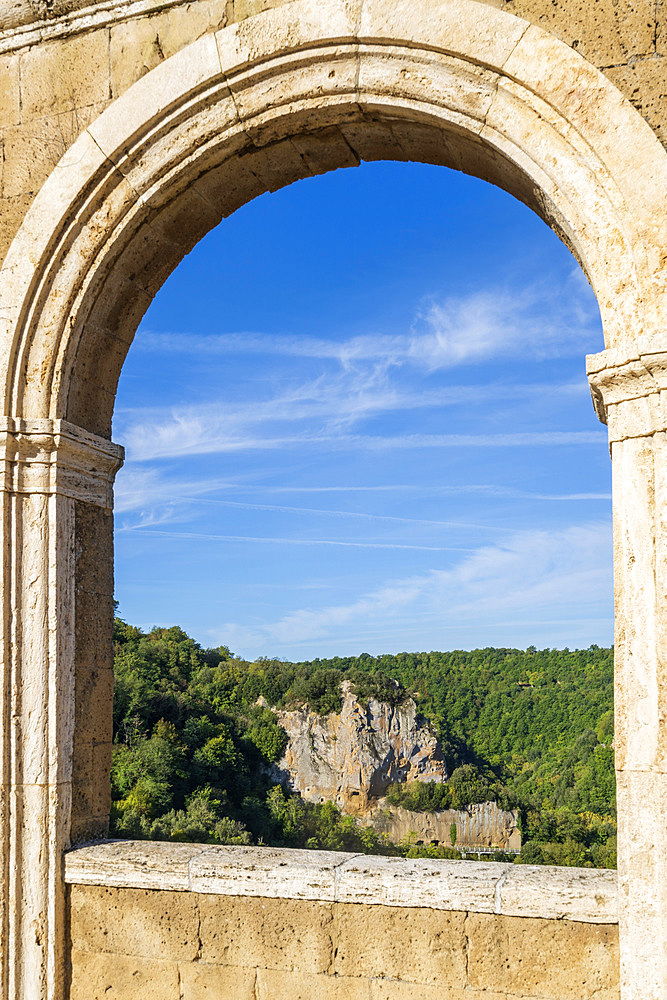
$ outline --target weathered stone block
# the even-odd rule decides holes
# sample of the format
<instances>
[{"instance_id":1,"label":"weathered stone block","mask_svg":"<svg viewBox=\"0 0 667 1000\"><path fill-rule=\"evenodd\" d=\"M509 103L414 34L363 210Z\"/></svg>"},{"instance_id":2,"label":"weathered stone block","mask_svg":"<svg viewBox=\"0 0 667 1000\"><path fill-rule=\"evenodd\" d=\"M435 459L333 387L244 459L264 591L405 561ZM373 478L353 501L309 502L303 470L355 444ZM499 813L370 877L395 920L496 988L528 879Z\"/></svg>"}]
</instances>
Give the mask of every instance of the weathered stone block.
<instances>
[{"instance_id":1,"label":"weathered stone block","mask_svg":"<svg viewBox=\"0 0 667 1000\"><path fill-rule=\"evenodd\" d=\"M440 985L427 986L421 983L408 983L392 979L372 979L370 983L370 1000L477 1000L476 995L455 987L451 988ZM485 994L480 1000L495 1000Z\"/></svg>"},{"instance_id":2,"label":"weathered stone block","mask_svg":"<svg viewBox=\"0 0 667 1000\"><path fill-rule=\"evenodd\" d=\"M375 906L369 911L366 907L353 904L336 904L335 913L336 927L334 969L338 975L393 978L421 984L464 987L466 983L466 939L464 931L466 913L437 911L427 909Z\"/></svg>"},{"instance_id":3,"label":"weathered stone block","mask_svg":"<svg viewBox=\"0 0 667 1000\"><path fill-rule=\"evenodd\" d=\"M69 1000L181 1000L182 996L179 985L178 967L174 962L152 960L115 954L98 954L74 950L71 957L72 975Z\"/></svg>"},{"instance_id":4,"label":"weathered stone block","mask_svg":"<svg viewBox=\"0 0 667 1000\"><path fill-rule=\"evenodd\" d=\"M33 193L26 193L9 197L0 197L0 267L4 260L8 249L33 199ZM0 186L2 182L4 160L0 166ZM0 160L2 160L3 141L0 137Z\"/></svg>"},{"instance_id":5,"label":"weathered stone block","mask_svg":"<svg viewBox=\"0 0 667 1000\"><path fill-rule=\"evenodd\" d=\"M71 936L79 951L108 953L158 959L167 955L172 962L195 961L199 948L197 897L193 894L177 892L111 888L91 886L72 886L71 891Z\"/></svg>"},{"instance_id":6,"label":"weathered stone block","mask_svg":"<svg viewBox=\"0 0 667 1000\"><path fill-rule=\"evenodd\" d=\"M608 990L610 997L618 995L618 932L614 925L603 926L580 923L471 913L467 918L465 928L468 941L468 983L472 988L552 1000L586 1000L595 996L596 1000Z\"/></svg>"},{"instance_id":7,"label":"weathered stone block","mask_svg":"<svg viewBox=\"0 0 667 1000\"><path fill-rule=\"evenodd\" d=\"M19 55L0 56L0 128L18 124L20 120Z\"/></svg>"},{"instance_id":8,"label":"weathered stone block","mask_svg":"<svg viewBox=\"0 0 667 1000\"><path fill-rule=\"evenodd\" d=\"M109 34L107 30L98 30L32 47L21 55L20 69L21 77L21 119L25 122L35 118L54 115L105 102L110 99L109 72Z\"/></svg>"},{"instance_id":9,"label":"weathered stone block","mask_svg":"<svg viewBox=\"0 0 667 1000\"><path fill-rule=\"evenodd\" d=\"M256 969L229 968L196 962L192 964L183 963L179 967L180 980L183 1000L243 1000L257 1000L255 989L257 974Z\"/></svg>"},{"instance_id":10,"label":"weathered stone block","mask_svg":"<svg viewBox=\"0 0 667 1000\"><path fill-rule=\"evenodd\" d=\"M229 23L239 22L254 14L281 6L290 1L288 0L231 0L228 13Z\"/></svg>"},{"instance_id":11,"label":"weathered stone block","mask_svg":"<svg viewBox=\"0 0 667 1000\"><path fill-rule=\"evenodd\" d=\"M667 115L665 111L667 96L667 50L659 55L648 58L633 60L631 64L624 63L605 69L605 74L618 87L637 109L663 143L667 143Z\"/></svg>"},{"instance_id":12,"label":"weathered stone block","mask_svg":"<svg viewBox=\"0 0 667 1000\"><path fill-rule=\"evenodd\" d=\"M289 972L275 970L257 969L256 1000L369 1000L369 982L364 978L309 974L300 970Z\"/></svg>"},{"instance_id":13,"label":"weathered stone block","mask_svg":"<svg viewBox=\"0 0 667 1000\"><path fill-rule=\"evenodd\" d=\"M594 4L586 0L504 0L503 9L527 19L543 28L574 48L596 65L603 67L626 61L629 56L647 53L653 50L655 28L656 6L654 0L626 0L620 3L615 0L595 0Z\"/></svg>"},{"instance_id":14,"label":"weathered stone block","mask_svg":"<svg viewBox=\"0 0 667 1000\"><path fill-rule=\"evenodd\" d=\"M206 963L285 970L297 969L303 973L312 974L324 972L330 967L332 956L332 904L295 900L274 900L258 898L224 897L199 894L201 921L201 959Z\"/></svg>"},{"instance_id":15,"label":"weathered stone block","mask_svg":"<svg viewBox=\"0 0 667 1000\"><path fill-rule=\"evenodd\" d=\"M227 0L197 0L198 3L172 7L163 13L137 18L114 25L111 29L110 46L110 70L112 97L117 97L142 76L161 62L205 33L225 26L227 22Z\"/></svg>"}]
</instances>

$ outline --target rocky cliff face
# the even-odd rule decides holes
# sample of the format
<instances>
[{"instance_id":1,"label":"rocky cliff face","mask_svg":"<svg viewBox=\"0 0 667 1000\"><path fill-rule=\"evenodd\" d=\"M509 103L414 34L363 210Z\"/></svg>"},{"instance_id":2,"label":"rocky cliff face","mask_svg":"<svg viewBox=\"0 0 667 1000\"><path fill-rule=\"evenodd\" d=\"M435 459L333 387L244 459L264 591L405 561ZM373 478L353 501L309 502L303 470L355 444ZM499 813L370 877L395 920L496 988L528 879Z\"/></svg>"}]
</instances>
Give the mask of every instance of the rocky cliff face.
<instances>
[{"instance_id":1,"label":"rocky cliff face","mask_svg":"<svg viewBox=\"0 0 667 1000\"><path fill-rule=\"evenodd\" d=\"M459 810L448 809L435 812L415 812L389 805L385 800L381 800L358 819L364 825L371 826L395 844L409 839L418 844L450 847L452 824L456 827L454 847L511 850L521 850L521 834L518 827L518 814L514 811L502 811L495 802L478 803Z\"/></svg>"},{"instance_id":2,"label":"rocky cliff face","mask_svg":"<svg viewBox=\"0 0 667 1000\"><path fill-rule=\"evenodd\" d=\"M382 796L390 784L403 781L445 782L448 776L445 762L438 741L424 722L419 722L415 702L410 699L398 707L371 699L366 707L361 705L352 691L349 682L344 682L341 712L322 716L306 710L277 711L278 720L288 734L289 742L284 756L277 766L279 779L285 781L306 799L313 802L332 801L345 813L363 813Z\"/></svg>"}]
</instances>

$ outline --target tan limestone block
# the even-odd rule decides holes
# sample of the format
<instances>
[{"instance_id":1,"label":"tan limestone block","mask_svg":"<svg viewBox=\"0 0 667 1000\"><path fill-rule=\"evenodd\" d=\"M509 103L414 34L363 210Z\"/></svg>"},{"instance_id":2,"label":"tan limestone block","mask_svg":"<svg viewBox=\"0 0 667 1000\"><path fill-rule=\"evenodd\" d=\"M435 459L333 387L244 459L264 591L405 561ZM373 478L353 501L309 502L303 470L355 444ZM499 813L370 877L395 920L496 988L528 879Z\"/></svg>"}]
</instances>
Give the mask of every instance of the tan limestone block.
<instances>
[{"instance_id":1,"label":"tan limestone block","mask_svg":"<svg viewBox=\"0 0 667 1000\"><path fill-rule=\"evenodd\" d=\"M336 974L344 976L359 975L370 978L385 977L423 984L464 987L466 983L466 960L465 913L436 911L427 909L375 906L370 914L365 907L353 904L335 904L336 929L334 967Z\"/></svg>"},{"instance_id":2,"label":"tan limestone block","mask_svg":"<svg viewBox=\"0 0 667 1000\"><path fill-rule=\"evenodd\" d=\"M348 144L361 161L384 160L407 160L411 158L403 148L392 123L362 119L361 121L346 123L340 126L340 130Z\"/></svg>"},{"instance_id":3,"label":"tan limestone block","mask_svg":"<svg viewBox=\"0 0 667 1000\"><path fill-rule=\"evenodd\" d=\"M349 903L371 902L406 908L421 907L460 911L471 909L483 912L493 912L496 906L496 893L499 880L511 870L512 865L475 862L440 861L425 859L409 859L360 855L343 863L337 871L337 901Z\"/></svg>"},{"instance_id":4,"label":"tan limestone block","mask_svg":"<svg viewBox=\"0 0 667 1000\"><path fill-rule=\"evenodd\" d=\"M190 889L189 866L192 860L206 849L203 845L136 841L116 841L80 847L65 854L65 881L81 885L94 885L156 889L164 889L167 885L171 891L182 891Z\"/></svg>"},{"instance_id":5,"label":"tan limestone block","mask_svg":"<svg viewBox=\"0 0 667 1000\"><path fill-rule=\"evenodd\" d=\"M503 9L537 24L578 51L594 64L603 67L622 62L629 56L650 52L653 48L655 29L655 0L625 0L621 3L610 0L597 0L593 3L588 0L504 0Z\"/></svg>"},{"instance_id":6,"label":"tan limestone block","mask_svg":"<svg viewBox=\"0 0 667 1000\"><path fill-rule=\"evenodd\" d=\"M232 846L218 846L207 848L190 862L190 887L195 891L220 895L332 901L336 898L337 872L341 865L356 856L348 853L285 848Z\"/></svg>"},{"instance_id":7,"label":"tan limestone block","mask_svg":"<svg viewBox=\"0 0 667 1000\"><path fill-rule=\"evenodd\" d=\"M345 977L329 975L313 975L300 969L290 972L261 969L257 969L256 1000L370 1000L369 993L370 984L365 977Z\"/></svg>"},{"instance_id":8,"label":"tan limestone block","mask_svg":"<svg viewBox=\"0 0 667 1000\"><path fill-rule=\"evenodd\" d=\"M392 0L391 4L363 4L358 35L360 42L391 41L409 38L411 43L421 42L427 47L446 53L470 52L476 62L482 65L500 67L507 59L529 26L519 17L511 21L490 9L476 22L474 33L470 29L470 8L466 0L450 0L426 4L405 0Z\"/></svg>"},{"instance_id":9,"label":"tan limestone block","mask_svg":"<svg viewBox=\"0 0 667 1000\"><path fill-rule=\"evenodd\" d=\"M617 997L619 977L618 964L618 928L612 925L594 925L581 923L470 913L465 928L468 941L468 983L474 988L515 995L557 1000L584 1000Z\"/></svg>"},{"instance_id":10,"label":"tan limestone block","mask_svg":"<svg viewBox=\"0 0 667 1000\"><path fill-rule=\"evenodd\" d=\"M255 14L292 2L294 0L230 0L228 12L228 17L229 23L239 22Z\"/></svg>"},{"instance_id":11,"label":"tan limestone block","mask_svg":"<svg viewBox=\"0 0 667 1000\"><path fill-rule=\"evenodd\" d=\"M133 87L118 97L104 115L91 124L89 131L102 150L116 161L135 133L145 133L153 122L161 117L171 104L178 103L185 91L203 88L220 78L220 64L214 35L208 33L172 56L168 63L161 63L135 83Z\"/></svg>"},{"instance_id":12,"label":"tan limestone block","mask_svg":"<svg viewBox=\"0 0 667 1000\"><path fill-rule=\"evenodd\" d=\"M201 958L205 963L239 967L256 967L287 970L297 970L301 973L316 974L328 971L332 958L332 905L304 900L276 900L247 897L214 896L201 894L199 900L201 923Z\"/></svg>"},{"instance_id":13,"label":"tan limestone block","mask_svg":"<svg viewBox=\"0 0 667 1000\"><path fill-rule=\"evenodd\" d=\"M605 74L626 96L648 123L662 143L667 145L667 114L665 110L667 98L667 50L659 55L648 58L634 60L630 65L613 66L604 70Z\"/></svg>"},{"instance_id":14,"label":"tan limestone block","mask_svg":"<svg viewBox=\"0 0 667 1000\"><path fill-rule=\"evenodd\" d=\"M313 175L321 174L338 168L355 166L359 166L359 158L351 148L342 131L336 127L331 127L318 132L297 136L292 141Z\"/></svg>"},{"instance_id":15,"label":"tan limestone block","mask_svg":"<svg viewBox=\"0 0 667 1000\"><path fill-rule=\"evenodd\" d=\"M204 198L196 186L188 186L180 196L151 214L149 218L151 228L164 240L180 247L184 255L189 252L205 235L221 221L222 215L219 205L208 199Z\"/></svg>"},{"instance_id":16,"label":"tan limestone block","mask_svg":"<svg viewBox=\"0 0 667 1000\"><path fill-rule=\"evenodd\" d=\"M197 897L190 893L93 886L72 886L70 890L71 908L71 935L77 949L93 953L104 952L150 958L169 957L170 961L194 961L198 951L198 928Z\"/></svg>"},{"instance_id":17,"label":"tan limestone block","mask_svg":"<svg viewBox=\"0 0 667 1000\"><path fill-rule=\"evenodd\" d=\"M0 140L4 149L4 159L0 165L3 196L10 198L25 194L33 194L39 190L60 160L86 126L87 117L81 109L26 122L19 126L7 128L0 134ZM96 117L102 106L97 106L93 109L83 109Z\"/></svg>"},{"instance_id":18,"label":"tan limestone block","mask_svg":"<svg viewBox=\"0 0 667 1000\"><path fill-rule=\"evenodd\" d=\"M0 56L0 129L9 126L19 124L20 118L19 59L18 55Z\"/></svg>"},{"instance_id":19,"label":"tan limestone block","mask_svg":"<svg viewBox=\"0 0 667 1000\"><path fill-rule=\"evenodd\" d=\"M197 962L195 963L182 963L179 968L182 997L186 1000L227 1000L257 1000L255 986L257 974L255 969L229 968Z\"/></svg>"},{"instance_id":20,"label":"tan limestone block","mask_svg":"<svg viewBox=\"0 0 667 1000\"><path fill-rule=\"evenodd\" d=\"M661 0L656 6L657 27L656 28L656 54L663 56L667 55L667 5Z\"/></svg>"},{"instance_id":21,"label":"tan limestone block","mask_svg":"<svg viewBox=\"0 0 667 1000\"><path fill-rule=\"evenodd\" d=\"M181 1000L177 963L169 961L160 961L114 954L98 954L81 951L75 948L71 953L71 984L69 1000Z\"/></svg>"},{"instance_id":22,"label":"tan limestone block","mask_svg":"<svg viewBox=\"0 0 667 1000\"><path fill-rule=\"evenodd\" d=\"M362 0L294 0L284 6L275 8L258 18L233 24L216 34L222 68L225 73L235 73L271 52L283 55L304 48L312 49L319 42L354 42Z\"/></svg>"},{"instance_id":23,"label":"tan limestone block","mask_svg":"<svg viewBox=\"0 0 667 1000\"><path fill-rule=\"evenodd\" d=\"M32 119L71 111L78 108L106 102L110 99L109 70L109 33L104 29L43 44L29 49L21 55L20 67L21 79L21 121L26 122Z\"/></svg>"},{"instance_id":24,"label":"tan limestone block","mask_svg":"<svg viewBox=\"0 0 667 1000\"><path fill-rule=\"evenodd\" d=\"M501 993L484 990L480 991L468 988L450 987L445 985L427 986L423 984L408 983L399 980L378 978L370 981L370 1000L538 1000L523 993L518 998L514 993L510 998L506 992ZM615 1000L614 997L607 1000Z\"/></svg>"},{"instance_id":25,"label":"tan limestone block","mask_svg":"<svg viewBox=\"0 0 667 1000\"><path fill-rule=\"evenodd\" d=\"M125 92L134 82L156 66L207 32L224 27L227 22L227 0L199 0L194 4L190 3L171 7L166 12L124 21L111 27L110 50L111 91L114 98Z\"/></svg>"},{"instance_id":26,"label":"tan limestone block","mask_svg":"<svg viewBox=\"0 0 667 1000\"><path fill-rule=\"evenodd\" d=\"M618 923L617 876L615 871L518 865L510 865L504 876L497 885L496 894L497 901L496 912L508 915L576 920L595 924Z\"/></svg>"},{"instance_id":27,"label":"tan limestone block","mask_svg":"<svg viewBox=\"0 0 667 1000\"><path fill-rule=\"evenodd\" d=\"M109 437L111 433L112 418L115 402L115 393L108 391L97 383L81 379L75 379L72 383L67 400L67 419L95 434Z\"/></svg>"},{"instance_id":28,"label":"tan limestone block","mask_svg":"<svg viewBox=\"0 0 667 1000\"><path fill-rule=\"evenodd\" d=\"M34 197L32 193L28 192L10 197L0 197L0 267L4 260L8 249ZM0 166L0 185L2 182L2 166Z\"/></svg>"},{"instance_id":29,"label":"tan limestone block","mask_svg":"<svg viewBox=\"0 0 667 1000\"><path fill-rule=\"evenodd\" d=\"M374 979L370 981L370 1000L475 1000L475 996L461 989L455 988L451 989L443 985L427 986L423 984L408 983L396 980Z\"/></svg>"},{"instance_id":30,"label":"tan limestone block","mask_svg":"<svg viewBox=\"0 0 667 1000\"><path fill-rule=\"evenodd\" d=\"M251 167L252 153L242 158L232 157L216 167L211 169L195 182L193 188L220 211L223 217L229 216L240 207L269 189Z\"/></svg>"},{"instance_id":31,"label":"tan limestone block","mask_svg":"<svg viewBox=\"0 0 667 1000\"><path fill-rule=\"evenodd\" d=\"M256 145L262 145L307 131L316 131L329 125L336 125L347 116L351 120L359 114L356 99L358 67L355 44L341 45L337 47L330 59L314 58L304 62L295 56L285 87L282 79L263 73L230 75L229 83L240 118ZM217 34L226 36L227 30Z\"/></svg>"},{"instance_id":32,"label":"tan limestone block","mask_svg":"<svg viewBox=\"0 0 667 1000\"><path fill-rule=\"evenodd\" d=\"M667 670L663 659L664 633L659 611L663 608L665 580L655 572L660 567L655 546L656 505L664 502L656 493L656 450L664 449L664 435L656 435L656 441L651 437L629 439L612 444L612 482L614 529L614 557L616 600L615 631L615 744L617 769L652 770L667 772L667 744L665 720L667 713Z\"/></svg>"},{"instance_id":33,"label":"tan limestone block","mask_svg":"<svg viewBox=\"0 0 667 1000\"><path fill-rule=\"evenodd\" d=\"M114 592L112 556L113 552L113 518L111 513L93 505L82 502L75 502L75 524L77 548L76 555L77 581L76 579L77 597L84 594L93 594L113 599ZM107 613L114 608L112 604L102 600L99 606L98 614L90 620L96 631L93 640L96 644L105 641L109 644L102 662L109 667L113 666L111 645L113 625ZM87 608L87 613L93 609Z\"/></svg>"},{"instance_id":34,"label":"tan limestone block","mask_svg":"<svg viewBox=\"0 0 667 1000\"><path fill-rule=\"evenodd\" d=\"M621 95L595 67L566 48L556 45L552 37L532 26L522 38L503 68L503 72L544 97L594 148L597 155L622 185L627 177L623 191L630 204L636 203L645 217L651 207L657 212L656 201L667 195L667 170L664 157L657 155L655 136L626 104ZM549 111L545 105L543 112L548 119ZM614 122L614 128L609 127L610 116Z\"/></svg>"},{"instance_id":35,"label":"tan limestone block","mask_svg":"<svg viewBox=\"0 0 667 1000\"><path fill-rule=\"evenodd\" d=\"M110 774L112 743L98 743L80 740L76 733L72 765L72 808L78 823L86 823L92 818L108 818L110 810Z\"/></svg>"},{"instance_id":36,"label":"tan limestone block","mask_svg":"<svg viewBox=\"0 0 667 1000\"><path fill-rule=\"evenodd\" d=\"M415 101L418 107L427 101L432 112L439 108L451 112L450 119L462 122L465 118L467 128L481 128L495 95L498 83L498 76L491 71L446 55L421 54L408 49L403 57L395 58L400 51L391 46L364 56L360 63L358 80L359 102L362 108L373 107L385 103L393 106L397 99L403 101Z\"/></svg>"},{"instance_id":37,"label":"tan limestone block","mask_svg":"<svg viewBox=\"0 0 667 1000\"><path fill-rule=\"evenodd\" d=\"M82 338L76 358L76 378L104 388L108 393L115 394L119 376L129 348L128 341L106 329L96 328L94 337L90 336ZM109 569L109 562L105 561L96 575L97 579L87 576L87 584L93 592L109 593L109 585L113 586L112 580L100 578L103 571ZM91 334L92 325L86 331ZM90 537L94 539L95 535L91 533Z\"/></svg>"}]
</instances>

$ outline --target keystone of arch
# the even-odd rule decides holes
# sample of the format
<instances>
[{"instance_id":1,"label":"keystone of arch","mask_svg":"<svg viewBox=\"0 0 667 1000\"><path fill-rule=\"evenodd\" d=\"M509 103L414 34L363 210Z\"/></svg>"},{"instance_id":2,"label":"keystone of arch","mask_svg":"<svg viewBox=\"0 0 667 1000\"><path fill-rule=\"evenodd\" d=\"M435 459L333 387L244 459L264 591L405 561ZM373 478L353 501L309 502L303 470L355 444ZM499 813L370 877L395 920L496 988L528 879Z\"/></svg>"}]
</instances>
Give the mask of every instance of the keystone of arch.
<instances>
[{"instance_id":1,"label":"keystone of arch","mask_svg":"<svg viewBox=\"0 0 667 1000\"><path fill-rule=\"evenodd\" d=\"M662 339L666 315L667 227L667 155L651 130L616 88L580 55L536 26L475 0L451 0L435 5L423 0L298 0L200 38L143 77L101 115L70 148L40 191L11 247L0 275L0 338L8 367L0 388L0 413L71 421L107 436L117 378L134 331L157 288L186 252L222 217L259 193L307 175L368 158L408 158L441 162L486 177L525 200L561 235L579 257L599 300L607 347L625 348L639 335ZM390 145L365 142L364 134L381 128ZM80 400L96 397L97 422ZM432 136L442 134L442 149L434 154ZM313 152L322 129L331 131Z\"/></svg>"}]
</instances>

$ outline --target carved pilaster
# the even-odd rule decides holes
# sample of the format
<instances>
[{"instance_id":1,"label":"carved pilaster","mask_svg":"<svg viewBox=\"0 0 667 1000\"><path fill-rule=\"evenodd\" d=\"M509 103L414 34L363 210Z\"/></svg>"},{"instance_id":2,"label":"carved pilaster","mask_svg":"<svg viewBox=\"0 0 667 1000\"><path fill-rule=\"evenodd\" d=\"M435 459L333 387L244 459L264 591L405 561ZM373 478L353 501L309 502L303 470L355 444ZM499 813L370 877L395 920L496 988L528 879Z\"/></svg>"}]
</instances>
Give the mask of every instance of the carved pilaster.
<instances>
[{"instance_id":1,"label":"carved pilaster","mask_svg":"<svg viewBox=\"0 0 667 1000\"><path fill-rule=\"evenodd\" d=\"M661 957L667 955L667 353L656 342L641 344L633 357L624 358L612 350L588 358L589 381L597 413L608 425L611 456L614 534L615 629L615 747L617 780L619 905L622 1000L639 1000L667 996L667 967Z\"/></svg>"},{"instance_id":2,"label":"carved pilaster","mask_svg":"<svg viewBox=\"0 0 667 1000\"><path fill-rule=\"evenodd\" d=\"M62 1000L64 965L64 893L62 879L62 851L69 845L72 810L72 767L75 721L76 504L84 502L106 509L111 507L113 478L122 461L122 449L62 421L31 421L4 419L0 424L0 530L2 534L2 600L1 693L0 832L2 855L0 902L2 917L2 995L8 998Z\"/></svg>"}]
</instances>

